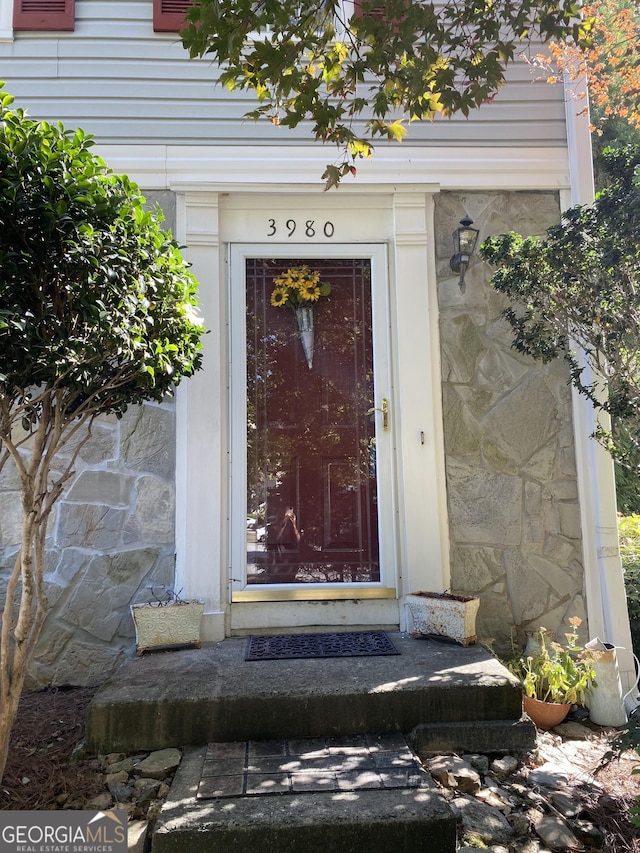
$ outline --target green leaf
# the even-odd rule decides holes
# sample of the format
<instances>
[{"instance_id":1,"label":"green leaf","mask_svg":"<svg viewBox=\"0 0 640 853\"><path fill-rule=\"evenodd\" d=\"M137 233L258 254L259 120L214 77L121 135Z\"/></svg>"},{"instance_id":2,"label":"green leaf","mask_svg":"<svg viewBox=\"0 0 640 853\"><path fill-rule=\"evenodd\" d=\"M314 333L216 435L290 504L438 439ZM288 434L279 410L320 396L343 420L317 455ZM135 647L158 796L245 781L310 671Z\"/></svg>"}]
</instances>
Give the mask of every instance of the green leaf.
<instances>
[{"instance_id":1,"label":"green leaf","mask_svg":"<svg viewBox=\"0 0 640 853\"><path fill-rule=\"evenodd\" d=\"M415 0L388 0L382 8L378 0L363 0L359 13L347 20L343 8L334 2L319 4L313 0L201 0L188 11L189 25L179 34L191 56L207 56L220 67L219 81L229 89L238 88L252 91L259 107L246 113L250 118L292 128L307 122L314 140L334 143L348 159L355 134L353 120L363 119L370 135L369 146L376 135L401 142L406 132L403 120L431 120L439 113L469 115L470 111L493 98L504 83L506 66L531 43L550 38L585 37L588 27L571 11L577 4L561 5L554 0L514 3L510 0L496 0L490 4L473 2L430 4ZM327 170L322 178L334 187L345 173L341 165Z\"/></svg>"}]
</instances>

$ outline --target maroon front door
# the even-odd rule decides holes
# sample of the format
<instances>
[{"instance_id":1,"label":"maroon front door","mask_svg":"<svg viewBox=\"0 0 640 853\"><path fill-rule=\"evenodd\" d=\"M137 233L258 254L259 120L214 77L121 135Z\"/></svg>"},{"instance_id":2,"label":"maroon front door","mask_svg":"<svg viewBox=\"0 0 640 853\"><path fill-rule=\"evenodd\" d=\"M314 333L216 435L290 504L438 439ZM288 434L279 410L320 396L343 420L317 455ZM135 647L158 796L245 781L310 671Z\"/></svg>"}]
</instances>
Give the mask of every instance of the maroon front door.
<instances>
[{"instance_id":1,"label":"maroon front door","mask_svg":"<svg viewBox=\"0 0 640 853\"><path fill-rule=\"evenodd\" d=\"M246 261L247 403L247 580L249 584L368 583L380 581L376 471L371 285L370 260L251 259ZM313 331L301 334L295 312L274 293L287 270L298 271L303 265L331 290L320 297L310 288ZM310 339L314 350L309 358Z\"/></svg>"}]
</instances>

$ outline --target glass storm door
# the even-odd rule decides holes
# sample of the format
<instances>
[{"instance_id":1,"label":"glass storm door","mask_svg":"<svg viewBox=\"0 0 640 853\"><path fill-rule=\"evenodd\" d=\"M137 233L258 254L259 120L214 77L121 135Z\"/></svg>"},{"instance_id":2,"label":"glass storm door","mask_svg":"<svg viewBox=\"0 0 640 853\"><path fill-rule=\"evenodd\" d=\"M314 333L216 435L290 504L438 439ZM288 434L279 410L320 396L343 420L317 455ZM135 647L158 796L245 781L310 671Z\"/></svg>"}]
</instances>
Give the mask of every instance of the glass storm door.
<instances>
[{"instance_id":1,"label":"glass storm door","mask_svg":"<svg viewBox=\"0 0 640 853\"><path fill-rule=\"evenodd\" d=\"M246 439L245 546L246 585L309 585L380 584L381 578L379 511L378 431L388 427L388 417L376 395L371 258L296 258L244 257L246 382L244 390L244 427ZM305 291L287 289L286 283L301 283ZM306 311L295 311L290 302L297 300Z\"/></svg>"}]
</instances>

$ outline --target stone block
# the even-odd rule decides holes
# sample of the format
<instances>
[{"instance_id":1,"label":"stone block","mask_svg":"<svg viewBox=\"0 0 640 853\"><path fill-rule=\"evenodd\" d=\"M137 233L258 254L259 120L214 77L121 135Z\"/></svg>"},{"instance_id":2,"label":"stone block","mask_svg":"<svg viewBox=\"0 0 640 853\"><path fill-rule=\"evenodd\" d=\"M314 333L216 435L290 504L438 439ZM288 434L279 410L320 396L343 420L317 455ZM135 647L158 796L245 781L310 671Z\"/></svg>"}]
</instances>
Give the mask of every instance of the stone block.
<instances>
[{"instance_id":1,"label":"stone block","mask_svg":"<svg viewBox=\"0 0 640 853\"><path fill-rule=\"evenodd\" d=\"M114 637L121 619L123 609L127 608L131 598L131 590L139 585L141 580L149 571L157 556L157 552L151 549L142 550L99 556L93 559L81 581L77 584L62 615L66 621L77 626L99 638L109 641Z\"/></svg>"},{"instance_id":2,"label":"stone block","mask_svg":"<svg viewBox=\"0 0 640 853\"><path fill-rule=\"evenodd\" d=\"M449 495L450 520L454 537L459 543L474 542L492 545L496 543L508 545L517 543L521 540L522 486L520 479L512 475L494 473L475 466L470 466L448 457L446 466Z\"/></svg>"},{"instance_id":3,"label":"stone block","mask_svg":"<svg viewBox=\"0 0 640 853\"><path fill-rule=\"evenodd\" d=\"M553 477L558 450L555 444L549 444L533 454L526 464L521 468L521 473L543 483L548 481Z\"/></svg>"},{"instance_id":4,"label":"stone block","mask_svg":"<svg viewBox=\"0 0 640 853\"><path fill-rule=\"evenodd\" d=\"M512 459L500 448L491 439L486 432L483 432L482 449L482 458L486 467L498 473L518 474L518 467Z\"/></svg>"},{"instance_id":5,"label":"stone block","mask_svg":"<svg viewBox=\"0 0 640 853\"><path fill-rule=\"evenodd\" d=\"M442 365L442 375L443 381L466 383L471 382L476 376L478 358L484 350L484 344L478 328L469 315L464 315L451 319L444 319L440 325Z\"/></svg>"},{"instance_id":6,"label":"stone block","mask_svg":"<svg viewBox=\"0 0 640 853\"><path fill-rule=\"evenodd\" d=\"M50 618L46 623L40 636L33 657L33 663L43 666L52 667L60 658L66 645L70 642L74 634L73 630L68 626L57 624Z\"/></svg>"},{"instance_id":7,"label":"stone block","mask_svg":"<svg viewBox=\"0 0 640 853\"><path fill-rule=\"evenodd\" d=\"M575 503L558 503L558 509L560 525L560 530L563 535L572 539L579 540L581 537L581 523L579 506Z\"/></svg>"},{"instance_id":8,"label":"stone block","mask_svg":"<svg viewBox=\"0 0 640 853\"><path fill-rule=\"evenodd\" d=\"M525 376L531 369L529 365L525 364L511 353L504 351L492 346L479 361L479 387L486 385L493 391L506 392L514 388Z\"/></svg>"},{"instance_id":9,"label":"stone block","mask_svg":"<svg viewBox=\"0 0 640 853\"><path fill-rule=\"evenodd\" d=\"M534 748L536 743L536 728L528 718L523 717L519 720L487 720L482 722L442 723L428 723L417 726L411 734L411 740L417 753L422 757L444 753L452 753L459 754L469 752L500 754L526 754Z\"/></svg>"},{"instance_id":10,"label":"stone block","mask_svg":"<svg viewBox=\"0 0 640 853\"><path fill-rule=\"evenodd\" d=\"M480 461L480 448L481 432L480 425L476 419L454 391L449 387L445 386L444 393L444 399L445 409L443 418L444 422L444 435L446 452L454 456L463 456L468 460L470 456Z\"/></svg>"},{"instance_id":11,"label":"stone block","mask_svg":"<svg viewBox=\"0 0 640 853\"><path fill-rule=\"evenodd\" d=\"M90 437L82 445L78 455L78 459L88 465L95 465L115 458L117 454L116 419L111 417L102 416L92 424ZM69 458L86 436L86 429L82 429L69 441L64 450L64 455Z\"/></svg>"},{"instance_id":12,"label":"stone block","mask_svg":"<svg viewBox=\"0 0 640 853\"><path fill-rule=\"evenodd\" d=\"M459 795L452 802L453 809L460 817L464 832L479 838L487 845L501 843L507 843L513 834L513 829L500 811L485 804L470 795Z\"/></svg>"},{"instance_id":13,"label":"stone block","mask_svg":"<svg viewBox=\"0 0 640 853\"><path fill-rule=\"evenodd\" d=\"M124 508L114 508L104 505L71 504L64 501L60 508L57 543L60 548L81 547L109 551L118 547L121 541L121 532L128 513Z\"/></svg>"},{"instance_id":14,"label":"stone block","mask_svg":"<svg viewBox=\"0 0 640 853\"><path fill-rule=\"evenodd\" d=\"M567 538L556 534L550 533L545 537L543 551L543 555L547 557L561 565L568 566L575 554L577 543L573 540Z\"/></svg>"},{"instance_id":15,"label":"stone block","mask_svg":"<svg viewBox=\"0 0 640 853\"><path fill-rule=\"evenodd\" d=\"M94 643L80 641L76 639L67 646L64 656L56 665L52 673L50 682L52 685L73 684L79 686L95 686L103 681L115 668L122 658L122 649L116 646L110 646L98 641Z\"/></svg>"},{"instance_id":16,"label":"stone block","mask_svg":"<svg viewBox=\"0 0 640 853\"><path fill-rule=\"evenodd\" d=\"M555 398L541 378L533 375L500 401L487 416L483 422L483 427L494 443L519 466L526 464L537 451L549 444L555 444L558 425L557 408Z\"/></svg>"},{"instance_id":17,"label":"stone block","mask_svg":"<svg viewBox=\"0 0 640 853\"><path fill-rule=\"evenodd\" d=\"M21 542L22 506L20 495L10 491L5 492L0 492L0 544L3 548L9 546L19 546Z\"/></svg>"},{"instance_id":18,"label":"stone block","mask_svg":"<svg viewBox=\"0 0 640 853\"><path fill-rule=\"evenodd\" d=\"M55 572L58 577L61 584L67 586L75 580L80 573L86 570L92 558L91 554L80 548L65 548L61 553L56 565Z\"/></svg>"},{"instance_id":19,"label":"stone block","mask_svg":"<svg viewBox=\"0 0 640 853\"><path fill-rule=\"evenodd\" d=\"M570 501L578 501L577 481L571 478L569 479L564 479L556 479L547 486L549 490L555 500Z\"/></svg>"},{"instance_id":20,"label":"stone block","mask_svg":"<svg viewBox=\"0 0 640 853\"><path fill-rule=\"evenodd\" d=\"M536 554L531 554L527 557L529 566L545 579L549 585L557 594L559 598L570 596L575 589L575 579L567 573L566 569L554 562Z\"/></svg>"},{"instance_id":21,"label":"stone block","mask_svg":"<svg viewBox=\"0 0 640 853\"><path fill-rule=\"evenodd\" d=\"M164 778L178 767L181 759L181 751L175 748L167 748L153 752L139 763L136 768L136 772L139 776L160 780Z\"/></svg>"},{"instance_id":22,"label":"stone block","mask_svg":"<svg viewBox=\"0 0 640 853\"><path fill-rule=\"evenodd\" d=\"M171 543L174 539L175 497L173 486L163 481L153 477L141 477L137 484L136 517L143 540L150 543Z\"/></svg>"},{"instance_id":23,"label":"stone block","mask_svg":"<svg viewBox=\"0 0 640 853\"><path fill-rule=\"evenodd\" d=\"M132 408L126 413L121 422L121 459L124 467L155 475L166 480L171 480L175 472L175 421L173 409L159 406L145 405Z\"/></svg>"},{"instance_id":24,"label":"stone block","mask_svg":"<svg viewBox=\"0 0 640 853\"><path fill-rule=\"evenodd\" d=\"M457 589L465 589L480 591L504 576L504 567L502 561L502 553L500 549L472 545L466 546L459 545L453 547L451 558L451 587Z\"/></svg>"},{"instance_id":25,"label":"stone block","mask_svg":"<svg viewBox=\"0 0 640 853\"><path fill-rule=\"evenodd\" d=\"M95 471L86 470L80 474L66 494L66 501L79 503L83 502L104 504L112 506L128 506L130 502L133 478L116 471L99 470Z\"/></svg>"},{"instance_id":26,"label":"stone block","mask_svg":"<svg viewBox=\"0 0 640 853\"><path fill-rule=\"evenodd\" d=\"M509 548L504 552L507 586L512 609L513 622L517 625L533 621L537 627L540 623L538 621L548 608L551 590L549 582L536 572L532 571L529 562L528 555L522 553L519 548Z\"/></svg>"},{"instance_id":27,"label":"stone block","mask_svg":"<svg viewBox=\"0 0 640 853\"><path fill-rule=\"evenodd\" d=\"M505 641L510 643L510 624L512 620L511 615L507 619L506 614L510 614L511 606L508 598L505 594L505 585L501 583L489 590L480 590L481 601L477 619L477 634L481 641L491 638L500 642ZM507 652L511 650L509 645Z\"/></svg>"}]
</instances>

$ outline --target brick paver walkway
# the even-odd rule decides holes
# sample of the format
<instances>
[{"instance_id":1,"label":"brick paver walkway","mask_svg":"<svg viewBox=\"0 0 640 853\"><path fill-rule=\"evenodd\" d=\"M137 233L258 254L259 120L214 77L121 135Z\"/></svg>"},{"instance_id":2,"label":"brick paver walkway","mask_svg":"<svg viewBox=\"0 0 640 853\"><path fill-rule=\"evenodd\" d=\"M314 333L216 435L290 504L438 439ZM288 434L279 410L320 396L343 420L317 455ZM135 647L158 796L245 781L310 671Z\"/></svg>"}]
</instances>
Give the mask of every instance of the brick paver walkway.
<instances>
[{"instance_id":1,"label":"brick paver walkway","mask_svg":"<svg viewBox=\"0 0 640 853\"><path fill-rule=\"evenodd\" d=\"M345 738L314 738L288 741L213 743L209 744L197 793L198 799L207 799L274 794L297 794L307 792L341 792L365 789L418 788L427 777L402 734L358 736Z\"/></svg>"}]
</instances>

